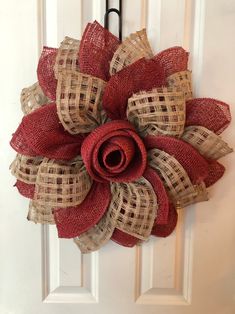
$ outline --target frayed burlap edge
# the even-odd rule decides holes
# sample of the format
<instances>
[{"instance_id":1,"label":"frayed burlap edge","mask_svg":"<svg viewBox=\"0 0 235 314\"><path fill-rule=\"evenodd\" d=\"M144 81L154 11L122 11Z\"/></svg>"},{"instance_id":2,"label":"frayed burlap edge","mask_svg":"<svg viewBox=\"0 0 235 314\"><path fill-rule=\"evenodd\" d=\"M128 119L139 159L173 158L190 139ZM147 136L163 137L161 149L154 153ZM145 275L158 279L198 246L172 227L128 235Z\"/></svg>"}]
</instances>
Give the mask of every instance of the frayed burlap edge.
<instances>
[{"instance_id":1,"label":"frayed burlap edge","mask_svg":"<svg viewBox=\"0 0 235 314\"><path fill-rule=\"evenodd\" d=\"M213 159L216 160L234 151L233 150L233 149L229 147L227 143L226 142L222 140L222 138L213 132L204 127L200 126L190 126L186 127L184 132L182 136L182 139L187 142L200 152L200 154L209 159Z\"/></svg>"},{"instance_id":2,"label":"frayed burlap edge","mask_svg":"<svg viewBox=\"0 0 235 314\"><path fill-rule=\"evenodd\" d=\"M186 101L193 98L192 83L192 72L188 70L184 71L177 72L167 77L167 82L168 86L173 87L180 88L184 94L185 95L185 99Z\"/></svg>"},{"instance_id":3,"label":"frayed burlap edge","mask_svg":"<svg viewBox=\"0 0 235 314\"><path fill-rule=\"evenodd\" d=\"M42 205L33 200L31 200L29 204L29 209L27 219L35 223L46 224L55 224L55 222L52 208L46 205Z\"/></svg>"},{"instance_id":4,"label":"frayed burlap edge","mask_svg":"<svg viewBox=\"0 0 235 314\"><path fill-rule=\"evenodd\" d=\"M208 195L204 184L198 185L193 185L187 173L178 161L174 157L170 155L165 152L155 148L148 151L148 157L150 166L157 171L162 180L170 199L176 207L184 207L194 203L208 200Z\"/></svg>"},{"instance_id":5,"label":"frayed burlap edge","mask_svg":"<svg viewBox=\"0 0 235 314\"><path fill-rule=\"evenodd\" d=\"M44 158L38 157L32 157L26 156L19 154L17 154L14 160L10 166L10 168L12 175L16 177L19 180L25 183L30 184L35 184L38 172L39 167L43 159Z\"/></svg>"},{"instance_id":6,"label":"frayed burlap edge","mask_svg":"<svg viewBox=\"0 0 235 314\"><path fill-rule=\"evenodd\" d=\"M21 104L21 108L25 116L37 109L50 102L43 92L38 82L37 82L32 85L32 86L25 88L22 90L20 100Z\"/></svg>"},{"instance_id":7,"label":"frayed burlap edge","mask_svg":"<svg viewBox=\"0 0 235 314\"><path fill-rule=\"evenodd\" d=\"M151 58L153 57L153 53L150 46L147 36L146 32L146 28L142 30L132 34L123 41L119 46L117 50L116 50L110 63L110 75L113 75L127 66L142 58Z\"/></svg>"},{"instance_id":8,"label":"frayed burlap edge","mask_svg":"<svg viewBox=\"0 0 235 314\"><path fill-rule=\"evenodd\" d=\"M66 36L62 42L61 43L57 53L54 69L55 76L58 80L58 76L61 71L65 69L68 70L75 71L79 71L79 65L78 58L80 43L80 41L70 37Z\"/></svg>"}]
</instances>

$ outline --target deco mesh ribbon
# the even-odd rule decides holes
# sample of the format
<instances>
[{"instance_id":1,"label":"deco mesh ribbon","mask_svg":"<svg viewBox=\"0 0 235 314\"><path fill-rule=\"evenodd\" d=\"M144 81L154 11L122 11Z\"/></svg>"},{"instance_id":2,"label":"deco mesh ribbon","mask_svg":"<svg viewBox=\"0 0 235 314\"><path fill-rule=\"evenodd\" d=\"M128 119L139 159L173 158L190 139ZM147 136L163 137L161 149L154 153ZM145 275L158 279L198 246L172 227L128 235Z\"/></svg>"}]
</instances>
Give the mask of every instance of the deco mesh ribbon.
<instances>
[{"instance_id":1,"label":"deco mesh ribbon","mask_svg":"<svg viewBox=\"0 0 235 314\"><path fill-rule=\"evenodd\" d=\"M83 254L97 250L110 240L128 248L147 240L150 236L165 237L172 233L177 223L177 209L209 199L207 188L221 178L225 170L218 160L232 151L228 144L219 136L231 121L229 106L221 101L210 98L193 98L192 83L192 74L188 67L188 54L182 47L172 47L154 55L151 49L145 30L138 31L121 42L98 23L88 23L81 40L66 37L58 49L44 47L37 69L38 82L22 90L21 103L24 116L11 141L11 146L18 153L10 168L17 180L15 185L20 194L30 199L27 220L44 224L55 224L58 230L58 236L62 238L73 238Z\"/></svg>"}]
</instances>

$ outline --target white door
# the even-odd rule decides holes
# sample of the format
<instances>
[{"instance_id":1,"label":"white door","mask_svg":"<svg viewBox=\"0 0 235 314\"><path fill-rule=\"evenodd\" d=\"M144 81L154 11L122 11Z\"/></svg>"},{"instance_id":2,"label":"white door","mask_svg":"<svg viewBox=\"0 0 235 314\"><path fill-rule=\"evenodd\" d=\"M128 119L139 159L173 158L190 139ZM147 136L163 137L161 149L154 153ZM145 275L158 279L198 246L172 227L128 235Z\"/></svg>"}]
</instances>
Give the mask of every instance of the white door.
<instances>
[{"instance_id":1,"label":"white door","mask_svg":"<svg viewBox=\"0 0 235 314\"><path fill-rule=\"evenodd\" d=\"M9 172L8 167L15 154L8 144L11 134L16 128L22 116L20 109L19 95L22 88L36 81L36 69L39 52L42 45L57 46L65 35L79 38L87 22L96 19L103 24L104 6L105 0L20 0L1 0L0 17L1 48L0 53L1 84L0 145L1 168L0 201L0 314L7 314L115 314L119 313L128 314L235 314L235 192L235 154L231 154L222 161L227 169L226 175L210 190L211 201L192 206L181 212L177 229L171 236L165 239L153 238L141 247L131 249L120 247L111 241L98 252L82 256L73 241L57 239L55 227L42 227L26 221L27 201L20 196L13 187L14 179ZM230 104L233 116L235 116L235 90L234 86L235 60L235 0L123 0L123 28L124 36L146 26L150 40L156 52L170 46L181 45L190 51L195 91L196 96L209 96L220 99ZM234 148L235 140L235 122L222 135Z\"/></svg>"}]
</instances>

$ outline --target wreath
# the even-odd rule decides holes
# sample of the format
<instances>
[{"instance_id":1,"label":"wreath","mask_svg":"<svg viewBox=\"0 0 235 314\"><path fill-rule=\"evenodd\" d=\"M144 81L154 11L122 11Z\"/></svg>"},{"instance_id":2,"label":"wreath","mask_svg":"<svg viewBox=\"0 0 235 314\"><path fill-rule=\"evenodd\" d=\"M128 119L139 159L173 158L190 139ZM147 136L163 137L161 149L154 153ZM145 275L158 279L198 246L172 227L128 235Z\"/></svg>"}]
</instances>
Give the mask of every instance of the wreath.
<instances>
[{"instance_id":1,"label":"wreath","mask_svg":"<svg viewBox=\"0 0 235 314\"><path fill-rule=\"evenodd\" d=\"M189 53L180 47L172 47L154 55L147 38L145 29L132 34L122 42L96 22L87 25L80 41L66 36L58 49L44 47L37 68L38 83L22 90L21 103L24 116L10 143L17 154L10 168L17 180L15 185L21 195L30 199L28 216L28 220L38 223L56 224L59 238L73 238L83 254L97 250L111 239L121 245L131 247L148 239L151 235L159 237L166 237L172 233L177 223L177 210L194 203L208 200L207 188L221 178L226 168L216 160L233 151L218 135L227 127L231 120L229 106L223 102L209 98L193 98L191 78L191 73L187 67Z\"/></svg>"}]
</instances>

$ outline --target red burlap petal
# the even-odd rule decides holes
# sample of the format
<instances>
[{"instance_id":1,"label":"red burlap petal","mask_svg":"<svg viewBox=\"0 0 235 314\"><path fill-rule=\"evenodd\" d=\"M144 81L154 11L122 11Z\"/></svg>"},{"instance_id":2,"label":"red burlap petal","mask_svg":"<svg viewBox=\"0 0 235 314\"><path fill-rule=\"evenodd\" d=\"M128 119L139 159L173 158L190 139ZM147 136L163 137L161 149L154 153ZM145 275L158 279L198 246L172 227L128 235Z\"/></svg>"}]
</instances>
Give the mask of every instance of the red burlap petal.
<instances>
[{"instance_id":1,"label":"red burlap petal","mask_svg":"<svg viewBox=\"0 0 235 314\"><path fill-rule=\"evenodd\" d=\"M214 160L210 161L209 162L209 168L208 177L204 180L206 187L208 187L212 185L218 181L223 175L225 171L225 167L221 164L218 162Z\"/></svg>"},{"instance_id":2,"label":"red burlap petal","mask_svg":"<svg viewBox=\"0 0 235 314\"><path fill-rule=\"evenodd\" d=\"M119 154L120 147L117 145L113 143L109 143L104 147L103 152L103 162L105 167L110 170L114 171L118 171L124 165L125 159L124 153L121 151ZM110 156L113 156L113 158L110 158Z\"/></svg>"},{"instance_id":3,"label":"red burlap petal","mask_svg":"<svg viewBox=\"0 0 235 314\"><path fill-rule=\"evenodd\" d=\"M59 209L54 210L54 216L56 224L58 231L58 236L61 238L73 238L78 236L89 229L97 223L101 219L108 207L112 196L110 189L110 183L102 184L94 182L87 196L83 202L77 206Z\"/></svg>"},{"instance_id":4,"label":"red burlap petal","mask_svg":"<svg viewBox=\"0 0 235 314\"><path fill-rule=\"evenodd\" d=\"M186 102L186 126L195 125L199 125L205 127L210 130L217 134L221 134L227 127L231 121L231 115L229 105L225 103L215 99L207 98L195 98Z\"/></svg>"},{"instance_id":5,"label":"red burlap petal","mask_svg":"<svg viewBox=\"0 0 235 314\"><path fill-rule=\"evenodd\" d=\"M203 181L204 179L208 177L208 163L192 146L185 142L181 140L172 137L162 136L148 136L145 138L145 142L147 150L154 148L157 148L164 151L169 154L175 157L183 167L189 176L193 184L199 183Z\"/></svg>"},{"instance_id":6,"label":"red burlap petal","mask_svg":"<svg viewBox=\"0 0 235 314\"><path fill-rule=\"evenodd\" d=\"M147 157L146 150L141 138L136 133L133 126L128 121L116 120L107 123L97 128L87 136L82 145L81 154L85 165L88 172L93 179L100 182L112 181L113 182L130 182L140 177L143 173L146 167ZM108 161L108 168L106 165Z\"/></svg>"},{"instance_id":7,"label":"red burlap petal","mask_svg":"<svg viewBox=\"0 0 235 314\"><path fill-rule=\"evenodd\" d=\"M140 242L140 239L136 238L135 237L124 232L118 229L115 229L112 235L111 240L112 240L118 244L127 247L132 247L136 245L136 244Z\"/></svg>"},{"instance_id":8,"label":"red burlap petal","mask_svg":"<svg viewBox=\"0 0 235 314\"><path fill-rule=\"evenodd\" d=\"M123 171L128 165L131 161L133 157L135 150L135 146L131 138L130 138L123 136L115 136L117 137L112 137L112 142L107 144L108 145L104 147L103 152L103 162L106 168L107 168L114 173L117 173ZM124 147L128 147L129 149L122 151L123 146Z\"/></svg>"},{"instance_id":9,"label":"red burlap petal","mask_svg":"<svg viewBox=\"0 0 235 314\"><path fill-rule=\"evenodd\" d=\"M189 53L187 52L181 47L175 46L177 47L172 47L158 53L158 54L153 58L159 62L159 63L163 68L167 77L174 73L187 70L187 68Z\"/></svg>"},{"instance_id":10,"label":"red burlap petal","mask_svg":"<svg viewBox=\"0 0 235 314\"><path fill-rule=\"evenodd\" d=\"M157 214L154 225L157 224L166 224L168 220L169 202L167 194L164 186L160 178L156 172L152 168L148 167L145 171L143 175L144 178L148 180L151 184L157 197L158 208L157 209Z\"/></svg>"},{"instance_id":11,"label":"red burlap petal","mask_svg":"<svg viewBox=\"0 0 235 314\"><path fill-rule=\"evenodd\" d=\"M21 123L13 135L11 140L10 143L10 144L15 151L23 155L28 156L33 156L33 157L37 156L36 152L30 147L29 146L25 139L25 136L22 125L22 121Z\"/></svg>"},{"instance_id":12,"label":"red burlap petal","mask_svg":"<svg viewBox=\"0 0 235 314\"><path fill-rule=\"evenodd\" d=\"M88 23L82 37L80 45L79 54L79 64L81 72L100 78L105 81L109 80L110 76L109 71L110 62L115 51L120 43L118 38L111 33L106 29L101 26L96 20L94 23Z\"/></svg>"},{"instance_id":13,"label":"red burlap petal","mask_svg":"<svg viewBox=\"0 0 235 314\"><path fill-rule=\"evenodd\" d=\"M38 80L41 87L45 95L52 100L56 100L56 93L57 81L55 78L54 71L54 67L56 59L56 57L58 49L54 48L44 47L39 60L37 71Z\"/></svg>"},{"instance_id":14,"label":"red burlap petal","mask_svg":"<svg viewBox=\"0 0 235 314\"><path fill-rule=\"evenodd\" d=\"M157 224L159 225L154 225L153 229L151 234L157 237L166 237L170 235L174 230L177 224L178 216L178 214L175 208L172 204L170 204L167 224L161 224L163 225Z\"/></svg>"},{"instance_id":15,"label":"red burlap petal","mask_svg":"<svg viewBox=\"0 0 235 314\"><path fill-rule=\"evenodd\" d=\"M15 185L17 188L20 194L27 198L32 199L33 199L35 190L35 185L33 184L28 184L23 182L19 180L17 180L15 184Z\"/></svg>"},{"instance_id":16,"label":"red burlap petal","mask_svg":"<svg viewBox=\"0 0 235 314\"><path fill-rule=\"evenodd\" d=\"M14 134L10 143L13 148L19 153L28 156L41 156L53 159L69 160L77 156L80 152L81 145L84 138L82 135L71 135L66 131L65 131L58 118L57 113L56 104L50 104L40 108L25 116Z\"/></svg>"},{"instance_id":17,"label":"red burlap petal","mask_svg":"<svg viewBox=\"0 0 235 314\"><path fill-rule=\"evenodd\" d=\"M132 96L132 94L137 92L141 90L149 90L155 87L159 87L165 85L166 83L164 72L159 63L153 60L149 60L142 58L129 66L118 72L117 74L113 75L107 84L104 92L103 101L103 106L106 111L108 115L111 119L126 119L126 110L128 98Z\"/></svg>"}]
</instances>

